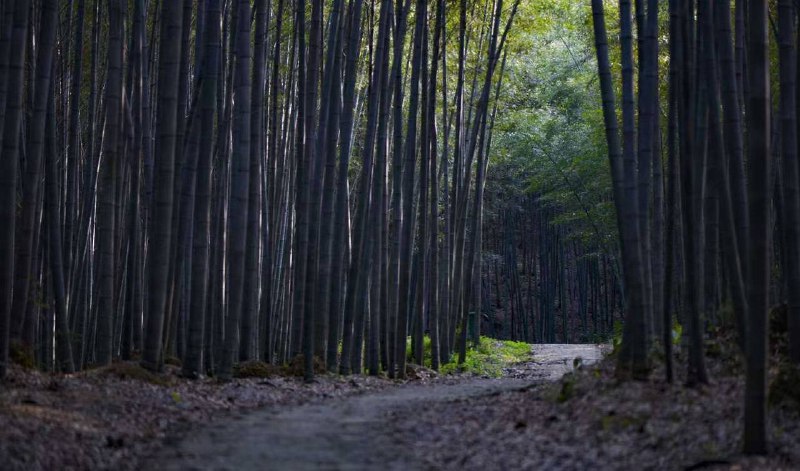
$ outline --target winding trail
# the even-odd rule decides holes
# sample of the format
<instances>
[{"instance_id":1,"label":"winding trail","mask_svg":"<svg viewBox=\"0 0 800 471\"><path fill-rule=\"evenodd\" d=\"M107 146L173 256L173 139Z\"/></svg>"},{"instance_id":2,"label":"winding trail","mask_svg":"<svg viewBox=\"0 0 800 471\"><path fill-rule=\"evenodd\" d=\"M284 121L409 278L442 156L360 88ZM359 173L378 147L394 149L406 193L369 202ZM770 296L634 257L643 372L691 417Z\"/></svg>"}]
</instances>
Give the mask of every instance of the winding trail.
<instances>
[{"instance_id":1,"label":"winding trail","mask_svg":"<svg viewBox=\"0 0 800 471\"><path fill-rule=\"evenodd\" d=\"M572 369L574 358L581 357L584 364L593 363L602 357L604 347L596 345L576 345L549 344L533 346L533 360L509 371L509 377L498 379L477 378L455 383L407 384L372 393L295 407L271 408L228 419L195 431L157 458L158 468L173 470L398 470L416 470L425 468L399 446L385 425L396 414L413 414L416 406L438 402L448 402L530 388L548 381L556 380Z\"/></svg>"}]
</instances>

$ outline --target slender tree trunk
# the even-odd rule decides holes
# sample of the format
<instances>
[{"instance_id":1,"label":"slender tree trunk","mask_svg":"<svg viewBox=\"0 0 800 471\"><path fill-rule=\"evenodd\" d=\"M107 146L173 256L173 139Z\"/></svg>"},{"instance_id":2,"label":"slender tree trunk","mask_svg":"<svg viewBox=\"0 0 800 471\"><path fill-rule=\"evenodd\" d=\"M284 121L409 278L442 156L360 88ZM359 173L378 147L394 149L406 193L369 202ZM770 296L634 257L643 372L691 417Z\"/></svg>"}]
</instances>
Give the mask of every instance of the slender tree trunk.
<instances>
[{"instance_id":1,"label":"slender tree trunk","mask_svg":"<svg viewBox=\"0 0 800 471\"><path fill-rule=\"evenodd\" d=\"M746 177L744 166L744 136L741 123L742 113L740 103L741 88L740 71L737 65L735 55L739 53L738 37L735 52L731 37L731 27L730 2L715 2L715 10L714 14L717 33L717 42L719 51L721 95L723 114L723 129L730 188L736 225L737 250L744 269L748 244L749 222ZM737 4L737 23L741 15L741 0ZM744 337L744 326L740 319L739 334ZM737 25L737 34L741 27Z\"/></svg>"},{"instance_id":2,"label":"slender tree trunk","mask_svg":"<svg viewBox=\"0 0 800 471\"><path fill-rule=\"evenodd\" d=\"M621 253L623 261L623 274L625 282L626 313L642 311L643 293L639 261L638 236L636 226L625 222L636 219L635 181L631 175L630 161L625 163L623 150L620 140L616 114L616 109L608 50L608 45L603 4L602 0L592 0L592 7L594 22L594 34L603 106L604 119L615 203L617 208L617 224L621 239ZM623 376L633 369L630 363L630 353L623 355L627 348L623 342L623 350L620 354L618 369ZM635 375L646 373L645 371L632 371ZM627 9L628 21L630 13ZM630 106L630 96L627 100Z\"/></svg>"},{"instance_id":3,"label":"slender tree trunk","mask_svg":"<svg viewBox=\"0 0 800 471\"><path fill-rule=\"evenodd\" d=\"M416 161L417 139L417 116L419 104L419 97L420 75L422 64L422 32L426 15L417 15L415 24L414 43L412 55L412 61L409 104L406 129L407 133L405 144L405 160L402 185L403 210L403 222L400 234L400 250L399 301L396 337L396 348L395 355L398 369L397 376L401 379L405 377L406 363L405 355L410 309L412 300L409 295L411 284L411 263L413 248L413 196ZM427 11L427 0L417 0L416 12Z\"/></svg>"},{"instance_id":4,"label":"slender tree trunk","mask_svg":"<svg viewBox=\"0 0 800 471\"><path fill-rule=\"evenodd\" d=\"M295 32L297 40L297 59L298 63L295 125L294 130L296 162L295 205L295 225L293 259L293 295L291 325L292 330L290 347L292 356L302 353L304 333L303 329L306 312L305 284L308 254L308 228L309 220L308 201L310 197L309 190L309 161L305 144L308 131L306 114L309 110L307 105L308 91L306 49L306 0L297 0L295 7Z\"/></svg>"},{"instance_id":5,"label":"slender tree trunk","mask_svg":"<svg viewBox=\"0 0 800 471\"><path fill-rule=\"evenodd\" d=\"M748 291L748 328L746 369L744 451L751 454L762 454L767 452L766 410L767 320L769 284L770 196L769 186L771 172L770 133L769 45L767 25L767 1L748 0L747 73L748 77L747 102L747 124L749 177L748 184L749 213L750 217L747 281Z\"/></svg>"},{"instance_id":6,"label":"slender tree trunk","mask_svg":"<svg viewBox=\"0 0 800 471\"><path fill-rule=\"evenodd\" d=\"M222 381L231 380L234 359L238 350L239 325L243 304L243 293L245 281L245 255L246 251L250 161L251 53L250 37L251 13L249 0L239 0L236 15L234 92L231 165L231 186L228 213L228 244L226 256L227 262L227 283L230 288L227 305L228 313L225 323L225 342L218 375Z\"/></svg>"},{"instance_id":7,"label":"slender tree trunk","mask_svg":"<svg viewBox=\"0 0 800 471\"><path fill-rule=\"evenodd\" d=\"M45 165L46 169L46 217L48 233L48 245L50 277L54 300L56 359L59 370L65 373L74 373L74 367L68 322L63 259L61 223L59 215L60 208L57 161L58 155L56 141L57 136L56 131L55 101L54 83L50 82L49 87L49 101L47 117L47 128Z\"/></svg>"},{"instance_id":8,"label":"slender tree trunk","mask_svg":"<svg viewBox=\"0 0 800 471\"><path fill-rule=\"evenodd\" d=\"M156 121L157 132L155 145L159 158L155 159L154 182L154 208L150 237L148 264L148 304L142 360L142 366L153 371L160 371L163 360L162 345L167 306L169 265L173 227L172 218L174 199L175 157L177 144L178 76L180 66L181 48L182 14L180 2L163 1L161 11L158 82L158 109Z\"/></svg>"},{"instance_id":9,"label":"slender tree trunk","mask_svg":"<svg viewBox=\"0 0 800 471\"><path fill-rule=\"evenodd\" d=\"M662 316L662 340L665 358L665 369L666 381L672 383L674 374L673 361L673 342L672 338L673 322L672 308L678 304L673 302L672 295L675 270L675 258L674 253L677 231L675 220L676 215L680 210L678 170L679 158L677 143L678 121L678 81L680 77L679 67L680 63L676 60L671 60L669 69L667 154L668 164L668 180L666 215L666 236ZM669 5L670 22L669 27L670 36L669 49L671 57L678 57L681 45L679 40L680 28L678 6L679 0L670 0Z\"/></svg>"},{"instance_id":10,"label":"slender tree trunk","mask_svg":"<svg viewBox=\"0 0 800 471\"><path fill-rule=\"evenodd\" d=\"M369 336L367 344L367 363L370 375L378 375L380 371L381 330L386 322L386 316L383 308L386 303L386 270L384 254L384 240L387 218L385 202L387 179L387 166L389 115L392 89L389 83L389 64L387 56L381 69L380 107L376 143L376 162L373 174L373 190L370 213L371 221L367 236L371 239L368 244L372 251L372 257L365 257L364 270L372 270L369 290L370 302ZM383 39L383 52L388 55L390 37L388 30ZM387 13L391 7L391 2L388 2Z\"/></svg>"},{"instance_id":11,"label":"slender tree trunk","mask_svg":"<svg viewBox=\"0 0 800 471\"><path fill-rule=\"evenodd\" d=\"M390 377L396 377L396 366L400 360L396 355L399 350L396 345L398 339L397 332L399 325L400 313L399 309L400 297L399 285L400 279L401 247L401 235L404 214L402 210L402 181L403 169L402 138L403 128L402 111L403 103L402 94L403 84L401 67L407 22L405 11L403 7L403 0L396 0L394 33L392 75L393 87L393 119L392 156L392 192L390 208L393 218L393 225L390 236L389 273L389 293L387 293L389 304L388 322L389 326L389 363L387 369Z\"/></svg>"},{"instance_id":12,"label":"slender tree trunk","mask_svg":"<svg viewBox=\"0 0 800 471\"><path fill-rule=\"evenodd\" d=\"M347 179L352 141L352 132L354 125L355 103L355 89L360 49L361 31L362 0L352 0L350 7L345 71L343 93L341 137L334 220L334 237L333 246L336 251L332 262L331 275L331 295L328 310L330 326L325 364L330 371L336 368L338 336L338 327L341 321L343 293L345 284L343 279L347 262L346 253L347 237L348 191ZM348 277L348 284L355 281Z\"/></svg>"},{"instance_id":13,"label":"slender tree trunk","mask_svg":"<svg viewBox=\"0 0 800 471\"><path fill-rule=\"evenodd\" d=\"M798 57L795 47L796 34L795 29L796 10L793 1L781 0L779 4L780 76L780 114L782 158L782 176L784 207L784 240L786 278L790 287L787 291L789 308L788 319L788 326L790 359L794 362L800 364L800 290L793 288L800 286L800 184L798 175L797 104L797 67Z\"/></svg>"},{"instance_id":14,"label":"slender tree trunk","mask_svg":"<svg viewBox=\"0 0 800 471\"><path fill-rule=\"evenodd\" d=\"M253 6L256 26L253 56L253 72L251 93L250 128L250 156L249 197L245 269L245 281L240 340L239 359L243 361L256 357L253 343L259 322L257 318L259 299L259 254L260 230L267 230L259 225L261 213L259 206L261 199L261 166L264 150L262 136L264 124L264 99L265 55L267 28L267 5L265 0L257 0Z\"/></svg>"},{"instance_id":15,"label":"slender tree trunk","mask_svg":"<svg viewBox=\"0 0 800 471\"><path fill-rule=\"evenodd\" d=\"M682 135L681 183L683 208L682 217L684 240L685 268L685 286L688 309L686 313L687 337L689 353L687 384L692 385L708 383L705 366L703 348L704 331L701 314L703 307L702 287L704 226L703 202L707 155L705 141L707 135L708 113L708 96L706 68L700 68L695 77L691 76L691 66L684 66L683 92L684 108L686 117ZM707 41L709 31L705 28L710 6L707 1L699 5L698 22L704 26L698 30L700 34L698 41L699 48L697 55L702 59L702 55L710 45ZM683 10L684 31L691 30L694 12ZM691 64L691 61L686 53L683 58L685 64Z\"/></svg>"},{"instance_id":16,"label":"slender tree trunk","mask_svg":"<svg viewBox=\"0 0 800 471\"><path fill-rule=\"evenodd\" d=\"M196 189L196 200L194 206L192 253L191 262L191 293L186 354L182 369L184 376L197 377L204 371L204 360L210 366L209 358L203 358L205 330L210 328L206 321L207 303L210 298L208 294L209 270L209 252L211 195L212 185L211 173L212 169L212 141L219 74L219 51L221 47L220 26L220 0L208 0L203 55L199 82L200 90L201 124Z\"/></svg>"},{"instance_id":17,"label":"slender tree trunk","mask_svg":"<svg viewBox=\"0 0 800 471\"><path fill-rule=\"evenodd\" d=\"M344 326L342 344L342 359L340 367L341 374L350 374L354 369L360 372L361 342L364 323L364 304L367 299L368 281L372 238L367 238L367 228L373 175L375 140L384 72L387 62L386 37L389 33L389 10L391 6L391 0L382 0L381 5L378 39L368 99L367 126L362 145L362 167L357 210L353 227L353 252L348 277L344 316Z\"/></svg>"},{"instance_id":18,"label":"slender tree trunk","mask_svg":"<svg viewBox=\"0 0 800 471\"><path fill-rule=\"evenodd\" d=\"M427 304L429 252L429 246L426 242L428 238L429 229L427 216L428 210L428 191L430 176L429 113L428 101L430 97L429 91L428 40L428 16L427 7L424 12L422 36L421 41L422 46L421 79L420 139L420 184L418 210L419 230L419 238L417 254L417 296L419 301L414 311L413 353L414 359L419 365L424 365L424 338Z\"/></svg>"},{"instance_id":19,"label":"slender tree trunk","mask_svg":"<svg viewBox=\"0 0 800 471\"><path fill-rule=\"evenodd\" d=\"M8 0L2 10L2 31L0 31L0 108L3 112L0 116L0 148L2 148L5 118L5 113L9 87L9 78L11 74L11 56L10 52L11 42L14 30L15 12L15 0Z\"/></svg>"},{"instance_id":20,"label":"slender tree trunk","mask_svg":"<svg viewBox=\"0 0 800 471\"><path fill-rule=\"evenodd\" d=\"M428 104L428 112L430 131L430 170L432 181L430 187L431 198L429 219L431 228L430 241L430 259L429 292L429 322L431 345L431 367L435 370L439 370L441 351L440 334L441 314L439 297L440 289L440 269L438 241L439 237L439 194L440 188L438 168L438 151L436 127L436 95L437 77L445 19L445 0L437 0L436 7L436 22L434 28L433 55L431 66L430 82ZM443 166L447 168L446 153L441 161Z\"/></svg>"},{"instance_id":21,"label":"slender tree trunk","mask_svg":"<svg viewBox=\"0 0 800 471\"><path fill-rule=\"evenodd\" d=\"M744 282L743 257L746 252L741 240L747 237L747 220L745 187L744 182L733 181L732 175L736 174L741 179L744 175L742 165L742 138L738 102L732 69L733 65L729 28L730 20L729 5L724 2L716 2L714 14L717 32L717 41L720 64L723 71L723 80L718 80L717 68L709 65L712 74L711 113L711 140L717 143L713 150L713 157L719 160L717 167L721 177L720 187L721 214L723 227L721 233L731 293L736 320L739 346L744 353L744 349L747 306L746 289ZM719 112L721 102L723 111L721 131Z\"/></svg>"},{"instance_id":22,"label":"slender tree trunk","mask_svg":"<svg viewBox=\"0 0 800 471\"><path fill-rule=\"evenodd\" d=\"M122 74L122 8L120 0L109 0L109 38L107 62L108 72L105 99L106 118L103 145L103 155L98 172L97 247L99 261L98 282L99 290L96 347L96 363L100 365L110 364L113 355L112 346L113 324L115 308L114 281L116 262L114 251L116 235L116 185L118 161L120 157L118 150L118 140L121 134Z\"/></svg>"},{"instance_id":23,"label":"slender tree trunk","mask_svg":"<svg viewBox=\"0 0 800 471\"><path fill-rule=\"evenodd\" d=\"M339 335L331 335L331 330L337 331L339 327L331 324L330 306L332 267L335 250L341 249L332 245L334 237L334 213L336 197L336 152L341 114L341 70L344 17L341 13L342 0L335 0L330 15L330 25L327 42L328 46L323 83L322 109L317 145L317 150L325 164L323 189L321 201L320 216L321 225L320 242L319 286L320 291L317 306L319 313L315 330L315 349L318 356L326 358L326 367L330 366L328 362L329 342Z\"/></svg>"},{"instance_id":24,"label":"slender tree trunk","mask_svg":"<svg viewBox=\"0 0 800 471\"><path fill-rule=\"evenodd\" d=\"M72 260L75 228L73 226L78 220L76 208L77 203L78 179L80 164L81 147L80 130L80 112L82 79L84 18L85 14L85 0L78 0L77 16L75 20L73 46L72 69L70 79L70 99L69 122L67 141L69 152L67 165L69 169L67 188L66 215L64 219L64 227L63 236L65 244L63 248L65 273L69 273L72 264ZM72 280L66 279L66 290Z\"/></svg>"},{"instance_id":25,"label":"slender tree trunk","mask_svg":"<svg viewBox=\"0 0 800 471\"><path fill-rule=\"evenodd\" d=\"M639 116L637 138L638 219L644 290L643 298L645 303L643 313L634 313L628 321L634 323L633 349L634 363L645 364L643 357L647 356L654 323L653 316L652 239L652 220L651 207L653 151L658 120L656 95L657 97L658 50L656 38L658 31L658 7L657 0L648 0L646 19L642 0L637 0L637 11L639 39L639 91L638 100Z\"/></svg>"},{"instance_id":26,"label":"slender tree trunk","mask_svg":"<svg viewBox=\"0 0 800 471\"><path fill-rule=\"evenodd\" d=\"M34 270L35 252L37 248L34 244L34 235L38 227L39 203L42 199L39 190L42 175L46 119L49 89L53 69L54 55L58 17L58 7L48 2L43 8L40 28L36 35L37 48L36 52L35 81L28 87L28 91L35 90L27 147L25 154L24 175L22 185L21 211L16 229L16 249L12 312L20 315L19 319L12 319L12 334L18 337L23 333L15 328L32 321L21 316L31 303L31 284L39 276Z\"/></svg>"}]
</instances>

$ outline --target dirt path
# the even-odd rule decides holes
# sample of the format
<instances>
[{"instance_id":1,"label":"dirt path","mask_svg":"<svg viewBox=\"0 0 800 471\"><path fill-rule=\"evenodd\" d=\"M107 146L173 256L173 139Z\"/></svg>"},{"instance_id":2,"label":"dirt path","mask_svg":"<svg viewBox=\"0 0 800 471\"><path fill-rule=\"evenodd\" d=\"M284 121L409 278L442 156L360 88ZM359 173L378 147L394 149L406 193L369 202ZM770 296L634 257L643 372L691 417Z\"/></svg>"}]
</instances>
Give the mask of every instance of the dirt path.
<instances>
[{"instance_id":1,"label":"dirt path","mask_svg":"<svg viewBox=\"0 0 800 471\"><path fill-rule=\"evenodd\" d=\"M556 379L572 368L575 357L581 357L586 365L602 357L601 347L594 345L534 345L534 361L510 372L513 377L498 379L473 379L452 384L410 384L375 393L291 408L269 409L226 420L196 431L155 459L159 469L242 470L360 470L375 469L400 470L424 468L399 446L384 425L395 414L413 414L416 406L438 402L450 402L532 387L545 381Z\"/></svg>"}]
</instances>

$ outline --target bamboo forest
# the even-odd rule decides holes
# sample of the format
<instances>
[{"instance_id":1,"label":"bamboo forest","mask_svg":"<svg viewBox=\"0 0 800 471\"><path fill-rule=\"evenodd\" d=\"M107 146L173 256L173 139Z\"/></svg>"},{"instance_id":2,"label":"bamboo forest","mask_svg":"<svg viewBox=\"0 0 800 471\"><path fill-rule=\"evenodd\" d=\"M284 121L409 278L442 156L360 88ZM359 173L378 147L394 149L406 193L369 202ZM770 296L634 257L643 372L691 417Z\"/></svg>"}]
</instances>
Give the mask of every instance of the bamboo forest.
<instances>
[{"instance_id":1,"label":"bamboo forest","mask_svg":"<svg viewBox=\"0 0 800 471\"><path fill-rule=\"evenodd\" d=\"M800 7L796 0L0 0L0 470L125 469L290 470L800 470Z\"/></svg>"}]
</instances>

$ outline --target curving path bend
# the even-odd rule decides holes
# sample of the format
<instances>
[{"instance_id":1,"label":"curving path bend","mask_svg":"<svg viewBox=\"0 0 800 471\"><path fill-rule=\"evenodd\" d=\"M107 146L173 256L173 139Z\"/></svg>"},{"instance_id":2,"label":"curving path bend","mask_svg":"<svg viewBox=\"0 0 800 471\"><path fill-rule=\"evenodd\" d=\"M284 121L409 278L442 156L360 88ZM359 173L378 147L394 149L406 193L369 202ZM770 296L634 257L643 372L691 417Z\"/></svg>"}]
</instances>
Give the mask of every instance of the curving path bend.
<instances>
[{"instance_id":1,"label":"curving path bend","mask_svg":"<svg viewBox=\"0 0 800 471\"><path fill-rule=\"evenodd\" d=\"M152 461L158 469L179 470L373 470L410 470L425 469L397 444L385 424L394 415L400 413L413 414L416 406L438 402L447 402L529 388L543 382L556 380L573 368L574 359L580 357L585 365L598 361L606 350L606 346L583 344L544 344L533 346L533 361L509 372L511 377L496 379L477 378L453 384L409 384L377 392L295 407L272 408L251 412L241 417L227 419L194 431Z\"/></svg>"}]
</instances>

